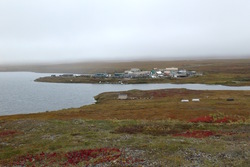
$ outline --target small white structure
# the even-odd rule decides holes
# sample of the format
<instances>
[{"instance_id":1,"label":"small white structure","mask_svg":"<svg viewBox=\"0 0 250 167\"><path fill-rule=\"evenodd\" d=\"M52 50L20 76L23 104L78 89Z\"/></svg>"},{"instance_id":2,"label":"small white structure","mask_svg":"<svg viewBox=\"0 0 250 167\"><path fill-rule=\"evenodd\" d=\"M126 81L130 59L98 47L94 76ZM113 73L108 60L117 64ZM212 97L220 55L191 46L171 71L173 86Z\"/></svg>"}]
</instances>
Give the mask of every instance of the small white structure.
<instances>
[{"instance_id":1,"label":"small white structure","mask_svg":"<svg viewBox=\"0 0 250 167\"><path fill-rule=\"evenodd\" d=\"M182 102L186 102L186 103L190 101L188 99L184 99L180 101Z\"/></svg>"},{"instance_id":2,"label":"small white structure","mask_svg":"<svg viewBox=\"0 0 250 167\"><path fill-rule=\"evenodd\" d=\"M162 71L156 71L156 74L161 75L162 73Z\"/></svg>"},{"instance_id":3,"label":"small white structure","mask_svg":"<svg viewBox=\"0 0 250 167\"><path fill-rule=\"evenodd\" d=\"M192 99L193 102L200 102L200 99Z\"/></svg>"},{"instance_id":4,"label":"small white structure","mask_svg":"<svg viewBox=\"0 0 250 167\"><path fill-rule=\"evenodd\" d=\"M170 68L166 68L166 71L178 71L178 68L172 67Z\"/></svg>"},{"instance_id":5,"label":"small white structure","mask_svg":"<svg viewBox=\"0 0 250 167\"><path fill-rule=\"evenodd\" d=\"M137 68L131 68L131 70L129 71L134 72L140 72L141 70Z\"/></svg>"},{"instance_id":6,"label":"small white structure","mask_svg":"<svg viewBox=\"0 0 250 167\"><path fill-rule=\"evenodd\" d=\"M124 100L128 99L128 95L126 94L119 94L118 96L118 100Z\"/></svg>"}]
</instances>

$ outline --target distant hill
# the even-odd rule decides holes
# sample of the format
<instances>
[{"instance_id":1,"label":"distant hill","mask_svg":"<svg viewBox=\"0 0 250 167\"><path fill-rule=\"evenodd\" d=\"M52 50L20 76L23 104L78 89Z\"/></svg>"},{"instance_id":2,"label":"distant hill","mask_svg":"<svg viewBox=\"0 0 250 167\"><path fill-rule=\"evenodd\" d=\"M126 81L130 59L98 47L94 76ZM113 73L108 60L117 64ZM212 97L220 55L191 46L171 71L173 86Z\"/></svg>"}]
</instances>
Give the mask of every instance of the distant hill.
<instances>
[{"instance_id":1,"label":"distant hill","mask_svg":"<svg viewBox=\"0 0 250 167\"><path fill-rule=\"evenodd\" d=\"M0 71L4 72L11 71L25 71L45 73L78 73L80 74L87 73L108 72L106 73L120 72L132 68L139 68L143 70L150 70L153 68L159 68L174 67L185 68L191 70L211 72L215 72L217 71L224 72L239 73L246 72L250 73L250 59L222 59L220 60L186 60L164 61L144 61L122 62L87 62L71 63L47 65L12 65L6 66L0 65Z\"/></svg>"}]
</instances>

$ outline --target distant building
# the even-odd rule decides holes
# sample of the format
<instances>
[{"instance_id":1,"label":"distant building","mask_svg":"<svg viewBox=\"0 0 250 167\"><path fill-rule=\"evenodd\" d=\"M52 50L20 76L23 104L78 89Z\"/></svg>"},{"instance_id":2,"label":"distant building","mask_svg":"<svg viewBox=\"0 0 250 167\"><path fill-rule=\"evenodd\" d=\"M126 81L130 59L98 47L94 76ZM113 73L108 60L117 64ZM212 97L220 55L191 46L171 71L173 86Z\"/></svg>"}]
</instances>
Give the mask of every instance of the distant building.
<instances>
[{"instance_id":1,"label":"distant building","mask_svg":"<svg viewBox=\"0 0 250 167\"><path fill-rule=\"evenodd\" d=\"M178 68L172 67L171 68L167 68L164 70L169 71L178 71Z\"/></svg>"},{"instance_id":2,"label":"distant building","mask_svg":"<svg viewBox=\"0 0 250 167\"><path fill-rule=\"evenodd\" d=\"M192 99L193 102L200 102L200 99Z\"/></svg>"},{"instance_id":3,"label":"distant building","mask_svg":"<svg viewBox=\"0 0 250 167\"><path fill-rule=\"evenodd\" d=\"M114 76L116 78L123 78L124 77L124 73L115 73Z\"/></svg>"},{"instance_id":4,"label":"distant building","mask_svg":"<svg viewBox=\"0 0 250 167\"><path fill-rule=\"evenodd\" d=\"M161 75L162 73L162 71L156 71L156 74Z\"/></svg>"},{"instance_id":5,"label":"distant building","mask_svg":"<svg viewBox=\"0 0 250 167\"><path fill-rule=\"evenodd\" d=\"M151 75L155 75L156 74L156 70L154 69L152 70L151 71Z\"/></svg>"},{"instance_id":6,"label":"distant building","mask_svg":"<svg viewBox=\"0 0 250 167\"><path fill-rule=\"evenodd\" d=\"M147 78L151 75L151 71L142 71L138 72L135 72L131 74L128 74L133 78Z\"/></svg>"},{"instance_id":7,"label":"distant building","mask_svg":"<svg viewBox=\"0 0 250 167\"><path fill-rule=\"evenodd\" d=\"M118 97L119 100L124 100L128 99L128 95L126 94L119 94Z\"/></svg>"},{"instance_id":8,"label":"distant building","mask_svg":"<svg viewBox=\"0 0 250 167\"><path fill-rule=\"evenodd\" d=\"M82 74L79 76L84 77L93 77L95 75L91 74Z\"/></svg>"},{"instance_id":9,"label":"distant building","mask_svg":"<svg viewBox=\"0 0 250 167\"><path fill-rule=\"evenodd\" d=\"M73 77L75 75L71 74L64 74L60 76L64 77Z\"/></svg>"},{"instance_id":10,"label":"distant building","mask_svg":"<svg viewBox=\"0 0 250 167\"><path fill-rule=\"evenodd\" d=\"M109 75L106 73L97 73L93 75L95 76L93 77L98 78L107 78Z\"/></svg>"},{"instance_id":11,"label":"distant building","mask_svg":"<svg viewBox=\"0 0 250 167\"><path fill-rule=\"evenodd\" d=\"M177 72L177 77L187 77L187 71L184 69L182 69Z\"/></svg>"},{"instance_id":12,"label":"distant building","mask_svg":"<svg viewBox=\"0 0 250 167\"><path fill-rule=\"evenodd\" d=\"M171 71L164 71L164 75L166 76L170 76L171 75Z\"/></svg>"},{"instance_id":13,"label":"distant building","mask_svg":"<svg viewBox=\"0 0 250 167\"><path fill-rule=\"evenodd\" d=\"M137 68L131 68L131 70L129 71L134 72L140 72L141 70Z\"/></svg>"},{"instance_id":14,"label":"distant building","mask_svg":"<svg viewBox=\"0 0 250 167\"><path fill-rule=\"evenodd\" d=\"M181 100L181 102L189 102L189 100L188 99L185 99Z\"/></svg>"}]
</instances>

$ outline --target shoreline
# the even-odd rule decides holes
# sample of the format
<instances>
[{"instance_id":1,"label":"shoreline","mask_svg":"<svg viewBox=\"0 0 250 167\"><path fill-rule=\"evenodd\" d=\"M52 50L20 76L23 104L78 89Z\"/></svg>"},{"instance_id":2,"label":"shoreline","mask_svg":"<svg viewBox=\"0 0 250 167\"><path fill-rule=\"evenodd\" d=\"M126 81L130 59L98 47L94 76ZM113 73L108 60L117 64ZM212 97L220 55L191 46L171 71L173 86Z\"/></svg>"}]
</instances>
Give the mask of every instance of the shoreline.
<instances>
[{"instance_id":1,"label":"shoreline","mask_svg":"<svg viewBox=\"0 0 250 167\"><path fill-rule=\"evenodd\" d=\"M248 86L234 86L234 88L239 88L249 87L249 89L228 89L197 89L176 87L174 88L167 88L149 89L145 90L141 89L130 89L123 91L105 91L95 95L92 97L94 100L92 103L80 105L79 107L67 107L61 108L54 110L48 110L36 112L25 113L21 113L6 115L0 115L0 117L5 117L19 115L27 115L38 114L42 114L46 113L55 112L63 110L78 109L82 108L83 107L91 105L95 105L97 102L96 96L97 97L102 94L117 93L121 92L138 91L151 91L168 90L178 90L195 91L212 91L221 92L225 91L232 92L241 92L250 91L250 87ZM191 85L198 86L200 85L215 86L231 87L233 88L232 86L218 85L199 84L198 84L185 84L187 85ZM164 85L166 83L158 83L158 84L162 85L160 84ZM179 84L182 85L186 85L184 84ZM147 83L150 84L152 83ZM68 84L67 82L66 84ZM156 82L155 84L157 84ZM171 84L170 82L169 84ZM174 83L173 85L175 85Z\"/></svg>"},{"instance_id":2,"label":"shoreline","mask_svg":"<svg viewBox=\"0 0 250 167\"><path fill-rule=\"evenodd\" d=\"M213 85L234 86L238 86L236 87L245 86L250 86L250 82L249 79L242 79L242 81L238 81L233 78L227 78L221 81L217 79L217 77L213 76L188 77L186 78L178 78L174 79L166 78L156 78L158 79L146 78L130 79L124 78L99 78L79 77L49 77L51 76L41 77L34 80L36 82L57 83L82 83L101 84L161 84L165 83L174 84L202 84ZM215 79L210 79L213 78Z\"/></svg>"},{"instance_id":3,"label":"shoreline","mask_svg":"<svg viewBox=\"0 0 250 167\"><path fill-rule=\"evenodd\" d=\"M123 102L131 102L139 100L143 100L149 102L147 100L151 99L153 97L146 97L148 96L146 92L161 92L168 91L177 93L177 97L178 96L178 92L182 94L181 92L199 92L204 94L205 93L213 92L213 94L218 94L222 93L222 94L227 94L227 98L235 97L233 96L228 95L230 94L236 95L241 93L247 94L243 96L249 98L250 96L250 90L195 90L183 88L172 88L168 89L160 89L142 90L133 89L135 90L120 91L104 92L103 92L93 97L95 101L96 102L90 103L92 104L83 105L79 107L73 107L55 110L47 111L42 111L35 113L25 113L8 115L4 115L0 116L0 121L2 118L15 117L22 117L24 118L28 116L35 116L44 115L48 114L48 115L52 114L57 114L64 113L71 110L76 111L80 110L83 108L88 108L89 106L94 107L98 105L101 102L106 101L104 102L116 101L119 94L124 94L128 93L130 97L131 95L133 99L128 99ZM140 97L134 97L134 94L138 94L137 92L143 92L139 94L144 94L139 96L142 96ZM161 95L158 97L162 98L167 95L164 94L163 96ZM223 95L224 101L227 99ZM118 100L118 102L122 102L124 100ZM181 98L179 96L179 100L178 104L179 103ZM245 93L249 92L249 94ZM196 96L192 97L195 98L195 97Z\"/></svg>"}]
</instances>

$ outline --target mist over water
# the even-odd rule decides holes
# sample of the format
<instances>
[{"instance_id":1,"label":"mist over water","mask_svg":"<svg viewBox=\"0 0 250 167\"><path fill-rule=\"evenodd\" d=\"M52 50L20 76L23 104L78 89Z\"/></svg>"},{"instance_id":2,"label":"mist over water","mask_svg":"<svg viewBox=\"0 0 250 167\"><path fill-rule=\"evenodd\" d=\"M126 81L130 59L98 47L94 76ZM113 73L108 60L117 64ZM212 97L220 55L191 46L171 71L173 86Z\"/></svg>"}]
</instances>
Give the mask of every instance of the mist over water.
<instances>
[{"instance_id":1,"label":"mist over water","mask_svg":"<svg viewBox=\"0 0 250 167\"><path fill-rule=\"evenodd\" d=\"M62 109L64 108L79 107L84 105L93 104L95 101L93 97L103 92L118 91L122 91L134 89L147 90L155 89L178 88L184 88L196 90L250 90L250 86L240 87L232 87L217 85L188 84L138 84L134 85L104 84L72 84L52 83L48 83L34 82L34 79L44 76L48 76L52 74L24 72L0 72L0 115L9 115L16 114L33 113L49 111Z\"/></svg>"}]
</instances>

